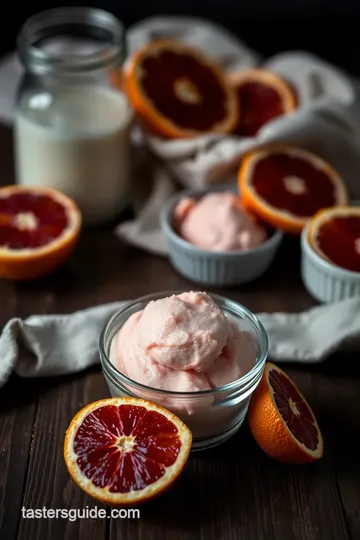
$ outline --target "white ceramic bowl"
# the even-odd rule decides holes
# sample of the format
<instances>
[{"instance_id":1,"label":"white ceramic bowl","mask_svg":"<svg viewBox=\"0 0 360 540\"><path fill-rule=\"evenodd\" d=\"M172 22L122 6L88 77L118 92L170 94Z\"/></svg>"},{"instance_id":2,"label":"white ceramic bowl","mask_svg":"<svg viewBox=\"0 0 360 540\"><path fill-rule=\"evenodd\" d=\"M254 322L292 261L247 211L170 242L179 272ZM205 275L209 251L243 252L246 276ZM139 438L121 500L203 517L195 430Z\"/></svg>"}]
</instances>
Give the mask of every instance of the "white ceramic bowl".
<instances>
[{"instance_id":1,"label":"white ceramic bowl","mask_svg":"<svg viewBox=\"0 0 360 540\"><path fill-rule=\"evenodd\" d=\"M301 237L301 275L303 283L308 292L312 296L318 301L324 303L332 303L356 296L360 296L360 273L343 269L327 261L318 255L310 245L307 239L307 231L308 227L304 227Z\"/></svg>"},{"instance_id":2,"label":"white ceramic bowl","mask_svg":"<svg viewBox=\"0 0 360 540\"><path fill-rule=\"evenodd\" d=\"M178 193L168 201L160 216L161 225L167 241L170 261L173 267L182 275L193 282L209 286L228 287L248 283L257 279L267 271L273 260L283 237L283 233L275 229L269 239L259 246L248 250L241 250L229 252L217 252L201 249L186 241L177 234L173 226L173 210L179 200L186 196L200 198L208 193L216 191L231 191L233 187L225 186L220 189L198 191L186 190Z\"/></svg>"}]
</instances>

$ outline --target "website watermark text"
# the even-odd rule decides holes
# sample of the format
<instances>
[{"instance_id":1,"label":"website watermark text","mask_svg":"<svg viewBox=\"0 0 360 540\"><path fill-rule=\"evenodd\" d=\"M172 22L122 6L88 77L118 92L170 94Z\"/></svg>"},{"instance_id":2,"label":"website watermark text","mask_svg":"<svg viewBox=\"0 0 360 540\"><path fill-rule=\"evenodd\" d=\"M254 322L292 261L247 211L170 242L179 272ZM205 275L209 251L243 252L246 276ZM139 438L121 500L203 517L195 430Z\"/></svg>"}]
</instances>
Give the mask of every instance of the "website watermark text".
<instances>
[{"instance_id":1,"label":"website watermark text","mask_svg":"<svg viewBox=\"0 0 360 540\"><path fill-rule=\"evenodd\" d=\"M66 519L70 521L75 521L81 519L102 519L106 518L121 519L140 519L140 510L135 508L126 509L124 508L112 508L108 509L95 507L90 507L86 506L85 508L77 509L73 508L69 509L53 509L44 507L35 509L23 507L21 510L22 518L27 519Z\"/></svg>"}]
</instances>

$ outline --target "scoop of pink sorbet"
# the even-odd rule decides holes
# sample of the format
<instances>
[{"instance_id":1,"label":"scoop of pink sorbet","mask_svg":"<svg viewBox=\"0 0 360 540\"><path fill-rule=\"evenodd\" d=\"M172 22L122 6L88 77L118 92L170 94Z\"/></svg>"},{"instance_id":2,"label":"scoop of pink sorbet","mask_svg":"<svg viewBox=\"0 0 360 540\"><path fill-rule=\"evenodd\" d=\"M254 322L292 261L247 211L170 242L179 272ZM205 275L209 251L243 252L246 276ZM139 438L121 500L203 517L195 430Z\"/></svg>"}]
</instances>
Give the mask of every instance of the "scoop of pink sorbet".
<instances>
[{"instance_id":1,"label":"scoop of pink sorbet","mask_svg":"<svg viewBox=\"0 0 360 540\"><path fill-rule=\"evenodd\" d=\"M221 192L204 195L198 202L195 198L186 197L179 201L175 209L175 215L178 225L178 231L183 238L192 244L202 249L217 251L229 251L249 249L258 246L267 239L267 233L264 227L260 226L253 217L242 209L239 197L231 192Z\"/></svg>"},{"instance_id":2,"label":"scoop of pink sorbet","mask_svg":"<svg viewBox=\"0 0 360 540\"><path fill-rule=\"evenodd\" d=\"M249 333L241 330L217 305L210 296L202 292L188 292L151 302L143 310L133 314L116 334L113 339L110 352L110 360L121 372L133 380L153 388L181 392L195 392L222 386L239 378L253 368L256 361L256 350L254 340Z\"/></svg>"},{"instance_id":3,"label":"scoop of pink sorbet","mask_svg":"<svg viewBox=\"0 0 360 540\"><path fill-rule=\"evenodd\" d=\"M174 296L149 303L144 310L137 324L137 340L141 350L159 364L173 369L182 371L187 370L204 371L214 363L214 359L218 357L221 353L231 335L232 331L223 311L204 293L185 293L178 296Z\"/></svg>"}]
</instances>

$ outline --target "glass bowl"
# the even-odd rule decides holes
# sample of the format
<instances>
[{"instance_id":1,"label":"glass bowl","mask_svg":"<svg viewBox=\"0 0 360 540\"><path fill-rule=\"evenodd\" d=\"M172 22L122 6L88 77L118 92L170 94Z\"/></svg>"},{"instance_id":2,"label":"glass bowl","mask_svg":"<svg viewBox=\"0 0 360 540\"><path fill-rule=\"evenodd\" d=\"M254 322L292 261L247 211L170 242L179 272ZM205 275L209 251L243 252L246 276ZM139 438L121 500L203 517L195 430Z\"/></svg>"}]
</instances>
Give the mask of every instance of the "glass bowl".
<instances>
[{"instance_id":1,"label":"glass bowl","mask_svg":"<svg viewBox=\"0 0 360 540\"><path fill-rule=\"evenodd\" d=\"M184 392L161 390L144 385L129 378L118 370L110 360L110 349L113 337L133 313L144 309L149 302L177 294L184 291L172 291L147 295L127 304L112 316L103 329L99 341L99 350L103 373L112 397L128 396L141 398L163 406L174 413L184 421L192 432L193 436L193 451L206 449L221 444L232 436L241 426L246 415L251 396L262 376L268 353L268 339L264 328L256 316L246 308L237 302L221 296L208 293L216 303L224 312L226 316L231 317L241 330L246 330L253 336L256 350L256 361L254 367L241 378L218 388L194 392Z\"/></svg>"}]
</instances>

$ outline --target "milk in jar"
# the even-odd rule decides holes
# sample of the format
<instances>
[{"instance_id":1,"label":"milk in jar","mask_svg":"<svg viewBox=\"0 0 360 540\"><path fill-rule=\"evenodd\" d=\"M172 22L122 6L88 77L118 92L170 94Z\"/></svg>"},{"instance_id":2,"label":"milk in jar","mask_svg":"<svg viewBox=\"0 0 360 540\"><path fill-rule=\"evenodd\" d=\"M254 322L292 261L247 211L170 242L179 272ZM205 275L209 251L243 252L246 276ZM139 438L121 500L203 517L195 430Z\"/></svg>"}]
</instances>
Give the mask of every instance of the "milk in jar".
<instances>
[{"instance_id":1,"label":"milk in jar","mask_svg":"<svg viewBox=\"0 0 360 540\"><path fill-rule=\"evenodd\" d=\"M25 73L18 95L14 126L16 178L18 183L27 186L47 186L61 191L76 201L82 213L84 223L95 224L110 220L119 214L131 197L131 156L130 133L132 121L132 112L125 95L111 84L111 73L120 68L124 55L123 31L119 22L111 14L91 8L60 8L43 12L28 20L20 33L18 50L25 67ZM101 29L103 41L85 42L79 40L79 33L88 38ZM76 46L68 35L72 28L76 30ZM87 45L81 49L78 43Z\"/></svg>"}]
</instances>

